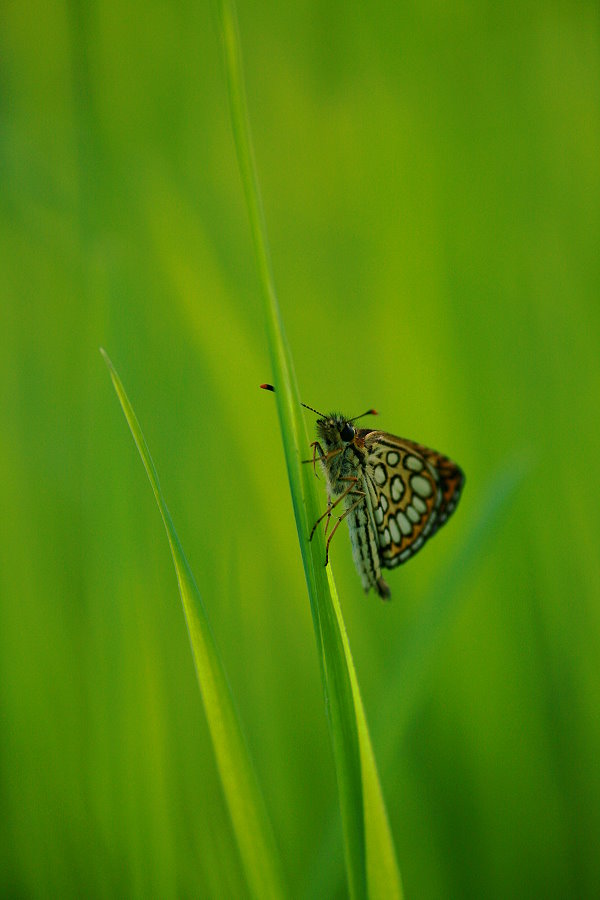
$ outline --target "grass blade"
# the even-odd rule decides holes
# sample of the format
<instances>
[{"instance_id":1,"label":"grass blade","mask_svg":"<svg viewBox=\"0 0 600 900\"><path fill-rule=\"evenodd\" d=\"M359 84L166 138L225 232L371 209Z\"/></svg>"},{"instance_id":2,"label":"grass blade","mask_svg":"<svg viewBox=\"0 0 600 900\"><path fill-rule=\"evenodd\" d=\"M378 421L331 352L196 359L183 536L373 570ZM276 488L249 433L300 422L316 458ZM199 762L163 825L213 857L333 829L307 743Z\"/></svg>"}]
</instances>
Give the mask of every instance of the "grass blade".
<instances>
[{"instance_id":1,"label":"grass blade","mask_svg":"<svg viewBox=\"0 0 600 900\"><path fill-rule=\"evenodd\" d=\"M232 0L222 0L220 7L224 51L234 135L263 291L267 332L286 462L318 649L336 770L345 848L346 870L351 897L402 897L401 881L356 676L331 570L324 568L324 546L321 534L309 545L310 524L319 516L313 474L300 464L301 448L308 445L291 358L287 345L276 296L268 249L264 217L253 156L244 89L236 15Z\"/></svg>"},{"instance_id":2,"label":"grass blade","mask_svg":"<svg viewBox=\"0 0 600 900\"><path fill-rule=\"evenodd\" d=\"M254 896L276 898L287 896L280 861L271 826L235 708L225 673L214 640L206 612L192 573L180 543L160 488L159 479L138 421L117 373L105 351L101 350L109 370L113 384L148 476L165 526L175 568L195 666L221 780L249 887Z\"/></svg>"}]
</instances>

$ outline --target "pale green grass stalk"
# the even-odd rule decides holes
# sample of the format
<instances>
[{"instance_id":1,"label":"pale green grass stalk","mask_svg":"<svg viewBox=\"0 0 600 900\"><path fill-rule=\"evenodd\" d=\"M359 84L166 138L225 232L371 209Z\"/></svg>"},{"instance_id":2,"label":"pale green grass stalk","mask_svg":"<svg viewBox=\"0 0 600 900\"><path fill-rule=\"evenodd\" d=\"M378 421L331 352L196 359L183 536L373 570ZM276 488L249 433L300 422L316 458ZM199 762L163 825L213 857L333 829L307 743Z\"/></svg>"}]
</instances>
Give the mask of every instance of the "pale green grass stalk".
<instances>
[{"instance_id":1,"label":"pale green grass stalk","mask_svg":"<svg viewBox=\"0 0 600 900\"><path fill-rule=\"evenodd\" d=\"M151 484L166 530L175 568L195 666L219 773L250 892L256 897L282 898L287 896L281 864L272 829L225 673L199 591L179 540L162 494L157 473L141 428L118 375L106 353L102 350L117 394Z\"/></svg>"},{"instance_id":2,"label":"pale green grass stalk","mask_svg":"<svg viewBox=\"0 0 600 900\"><path fill-rule=\"evenodd\" d=\"M346 869L350 893L353 898L398 898L402 896L401 880L356 675L331 569L324 569L324 545L320 532L312 544L307 541L311 526L319 514L312 472L300 464L308 444L291 357L287 344L276 295L268 248L264 215L254 161L244 87L238 30L234 4L228 0L222 0L220 7L224 50L234 136L263 292L268 339L286 462L318 649L336 770L345 848Z\"/></svg>"}]
</instances>

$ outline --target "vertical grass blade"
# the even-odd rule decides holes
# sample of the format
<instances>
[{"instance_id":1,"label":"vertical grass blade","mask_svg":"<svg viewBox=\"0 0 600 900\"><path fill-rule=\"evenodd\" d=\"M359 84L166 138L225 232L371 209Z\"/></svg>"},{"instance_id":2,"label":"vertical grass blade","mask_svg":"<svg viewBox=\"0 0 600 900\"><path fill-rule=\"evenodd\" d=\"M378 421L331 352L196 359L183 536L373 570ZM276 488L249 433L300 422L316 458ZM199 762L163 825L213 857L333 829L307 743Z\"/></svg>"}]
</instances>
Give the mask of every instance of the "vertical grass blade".
<instances>
[{"instance_id":1,"label":"vertical grass blade","mask_svg":"<svg viewBox=\"0 0 600 900\"><path fill-rule=\"evenodd\" d=\"M325 551L321 534L309 545L310 524L319 516L313 474L301 465L301 446L306 451L308 440L301 415L296 380L277 301L268 249L264 217L253 155L244 88L236 13L231 0L220 2L221 24L233 130L262 286L268 339L286 462L317 643L336 770L345 848L345 862L351 897L394 898L402 896L401 882L387 816L359 689L331 570L324 568Z\"/></svg>"},{"instance_id":2,"label":"vertical grass blade","mask_svg":"<svg viewBox=\"0 0 600 900\"><path fill-rule=\"evenodd\" d=\"M101 350L109 370L113 384L148 476L165 526L175 568L195 666L218 768L249 888L255 897L281 898L287 896L279 857L270 823L224 670L213 637L206 611L162 494L157 473L139 423L117 373L105 351Z\"/></svg>"}]
</instances>

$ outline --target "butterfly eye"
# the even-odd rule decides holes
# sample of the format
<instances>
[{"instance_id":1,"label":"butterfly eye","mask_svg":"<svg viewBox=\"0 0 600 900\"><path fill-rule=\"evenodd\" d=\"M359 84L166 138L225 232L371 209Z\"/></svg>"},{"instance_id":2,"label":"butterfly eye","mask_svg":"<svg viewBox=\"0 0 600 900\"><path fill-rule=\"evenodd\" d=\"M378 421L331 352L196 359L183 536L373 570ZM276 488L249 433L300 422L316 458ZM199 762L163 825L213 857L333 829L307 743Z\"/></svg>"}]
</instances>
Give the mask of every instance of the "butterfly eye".
<instances>
[{"instance_id":1,"label":"butterfly eye","mask_svg":"<svg viewBox=\"0 0 600 900\"><path fill-rule=\"evenodd\" d=\"M340 435L343 441L348 442L352 441L354 437L355 433L353 426L349 423L345 423L340 433Z\"/></svg>"}]
</instances>

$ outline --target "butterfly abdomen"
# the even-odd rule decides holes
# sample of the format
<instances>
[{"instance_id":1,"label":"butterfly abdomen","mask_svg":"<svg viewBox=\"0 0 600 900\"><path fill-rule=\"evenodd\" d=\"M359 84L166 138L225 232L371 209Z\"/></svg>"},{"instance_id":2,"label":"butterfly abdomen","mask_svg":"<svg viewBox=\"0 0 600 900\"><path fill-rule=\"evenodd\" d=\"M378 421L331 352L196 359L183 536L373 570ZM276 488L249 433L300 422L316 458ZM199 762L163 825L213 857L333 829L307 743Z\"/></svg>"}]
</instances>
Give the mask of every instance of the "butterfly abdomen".
<instances>
[{"instance_id":1,"label":"butterfly abdomen","mask_svg":"<svg viewBox=\"0 0 600 900\"><path fill-rule=\"evenodd\" d=\"M348 515L348 522L355 565L360 576L363 588L368 592L372 587L382 598L387 599L391 596L389 588L382 577L377 538L372 517L369 512L366 497L364 502L358 506Z\"/></svg>"}]
</instances>

